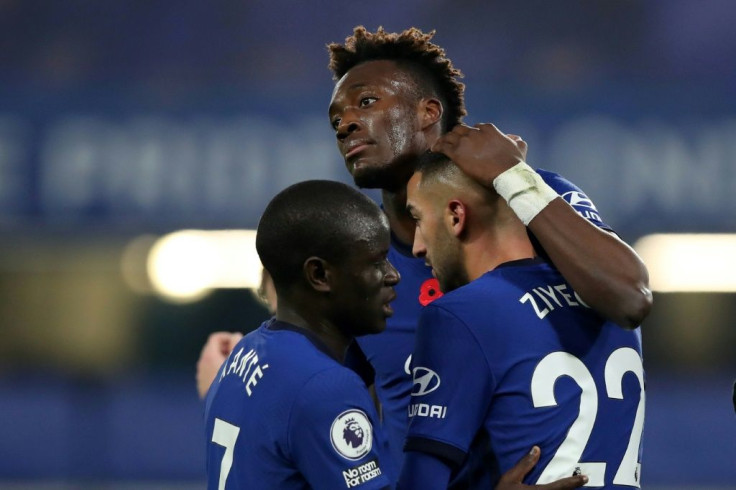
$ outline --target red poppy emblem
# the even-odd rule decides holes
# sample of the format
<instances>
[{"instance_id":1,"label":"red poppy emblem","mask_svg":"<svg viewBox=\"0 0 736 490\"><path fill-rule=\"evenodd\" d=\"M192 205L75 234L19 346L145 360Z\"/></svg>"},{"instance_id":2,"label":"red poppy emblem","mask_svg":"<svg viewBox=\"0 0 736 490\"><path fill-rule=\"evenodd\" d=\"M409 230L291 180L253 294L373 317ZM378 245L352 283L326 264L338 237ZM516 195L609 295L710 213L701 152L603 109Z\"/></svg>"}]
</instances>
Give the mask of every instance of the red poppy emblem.
<instances>
[{"instance_id":1,"label":"red poppy emblem","mask_svg":"<svg viewBox=\"0 0 736 490\"><path fill-rule=\"evenodd\" d=\"M420 289L420 293L418 299L421 305L425 306L429 304L433 301L441 297L444 294L440 291L438 279L434 278L425 280Z\"/></svg>"}]
</instances>

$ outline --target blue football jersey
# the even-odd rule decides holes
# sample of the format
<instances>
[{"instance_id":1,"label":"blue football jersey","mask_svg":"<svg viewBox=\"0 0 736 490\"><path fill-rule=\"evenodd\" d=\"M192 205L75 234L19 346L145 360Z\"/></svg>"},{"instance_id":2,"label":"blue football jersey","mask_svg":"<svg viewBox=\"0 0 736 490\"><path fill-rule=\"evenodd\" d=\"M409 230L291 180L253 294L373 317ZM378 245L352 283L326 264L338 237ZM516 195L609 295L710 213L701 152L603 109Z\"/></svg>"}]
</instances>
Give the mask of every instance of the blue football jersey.
<instances>
[{"instance_id":1,"label":"blue football jersey","mask_svg":"<svg viewBox=\"0 0 736 490\"><path fill-rule=\"evenodd\" d=\"M387 319L386 329L380 334L363 336L355 339L376 373L374 383L377 396L381 404L382 427L389 442L389 447L396 466L400 467L403 456L403 446L408 424L407 409L412 382L409 367L410 357L413 349L418 319L423 305L440 296L439 285L436 279L432 277L430 268L425 265L423 259L414 258L409 250L392 238L388 259L401 275L401 281L394 287L397 296L391 305L395 313Z\"/></svg>"},{"instance_id":2,"label":"blue football jersey","mask_svg":"<svg viewBox=\"0 0 736 490\"><path fill-rule=\"evenodd\" d=\"M407 408L412 387L412 379L409 367L410 356L413 350L417 324L422 308L441 295L438 282L431 274L431 268L426 266L423 259L412 257L411 246L402 245L393 236L388 258L401 275L401 280L395 288L397 297L392 304L394 315L388 319L385 331L380 334L360 337L356 340L375 372L374 382L377 395L382 407L382 424L396 464L400 467L403 457L402 450L408 425ZM594 205L577 186L555 173L540 169L536 172L581 215L600 228L610 230L600 217Z\"/></svg>"},{"instance_id":3,"label":"blue football jersey","mask_svg":"<svg viewBox=\"0 0 736 490\"><path fill-rule=\"evenodd\" d=\"M244 337L235 347L207 395L205 410L207 476L209 489L296 489L323 488L368 490L388 487L396 480L396 471L380 428L376 411L366 386L356 373L340 364L313 335L303 329L272 319Z\"/></svg>"},{"instance_id":4,"label":"blue football jersey","mask_svg":"<svg viewBox=\"0 0 736 490\"><path fill-rule=\"evenodd\" d=\"M430 453L456 463L453 485L459 488L493 488L500 474L509 469L535 445L541 447L541 459L524 481L528 484L542 484L579 473L589 475L589 487L619 488L640 486L640 451L645 402L640 330L628 331L602 319L584 303L552 266L537 258L506 263L466 285L443 296L423 310L418 328L412 366L414 386L408 411L411 420L405 449Z\"/></svg>"}]
</instances>

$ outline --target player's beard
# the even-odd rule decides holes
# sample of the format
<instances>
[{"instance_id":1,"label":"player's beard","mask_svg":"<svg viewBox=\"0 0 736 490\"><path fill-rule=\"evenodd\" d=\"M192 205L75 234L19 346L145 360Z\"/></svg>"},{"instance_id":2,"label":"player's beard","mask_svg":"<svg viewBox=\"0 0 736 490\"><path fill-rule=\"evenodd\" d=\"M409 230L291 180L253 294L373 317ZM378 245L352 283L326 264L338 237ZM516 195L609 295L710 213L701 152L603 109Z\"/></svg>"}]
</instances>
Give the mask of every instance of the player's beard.
<instances>
[{"instance_id":1,"label":"player's beard","mask_svg":"<svg viewBox=\"0 0 736 490\"><path fill-rule=\"evenodd\" d=\"M462 251L458 243L448 236L445 236L439 240L435 255L432 260L432 265L434 269L442 292L446 293L463 286L470 282L469 276L464 263Z\"/></svg>"},{"instance_id":2,"label":"player's beard","mask_svg":"<svg viewBox=\"0 0 736 490\"><path fill-rule=\"evenodd\" d=\"M469 277L463 264L459 261L444 265L447 269L437 274L437 278L440 285L440 289L444 294L464 286L470 282Z\"/></svg>"}]
</instances>

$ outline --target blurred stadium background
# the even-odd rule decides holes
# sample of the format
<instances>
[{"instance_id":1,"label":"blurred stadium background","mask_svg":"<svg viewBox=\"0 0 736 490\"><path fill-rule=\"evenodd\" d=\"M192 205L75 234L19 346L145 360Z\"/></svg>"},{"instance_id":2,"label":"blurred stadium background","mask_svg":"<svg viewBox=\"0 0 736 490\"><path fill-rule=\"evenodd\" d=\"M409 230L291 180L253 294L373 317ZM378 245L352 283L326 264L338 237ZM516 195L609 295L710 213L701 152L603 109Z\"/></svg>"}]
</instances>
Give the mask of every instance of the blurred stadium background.
<instances>
[{"instance_id":1,"label":"blurred stadium background","mask_svg":"<svg viewBox=\"0 0 736 490\"><path fill-rule=\"evenodd\" d=\"M169 1L1 0L0 5L0 347L0 488L52 489L204 488L202 405L195 394L194 367L201 347L212 330L251 330L268 315L245 287L217 289L190 301L168 299L154 293L146 277L146 257L157 237L183 229L218 230L254 228L267 200L288 184L315 177L349 181L335 148L325 113L332 88L324 44L343 40L357 24L399 31L409 26L438 30L436 39L466 75L469 123L492 121L503 130L523 135L530 145L529 163L560 172L587 191L603 216L630 244L653 233L736 233L736 7L731 0L623 0L615 2L547 1L504 2L431 0L332 2ZM723 257L703 244L651 272L654 284L667 270L681 273L687 286L655 292L655 309L644 325L647 409L643 479L646 488L736 488L736 419L731 399L736 370L736 295L727 281L736 277L736 246L727 244ZM200 273L227 259L223 252L210 256L202 247L168 263L181 285L191 279L201 258ZM704 269L722 285L688 292L687 281ZM653 247L652 262L665 253L660 245Z\"/></svg>"}]
</instances>

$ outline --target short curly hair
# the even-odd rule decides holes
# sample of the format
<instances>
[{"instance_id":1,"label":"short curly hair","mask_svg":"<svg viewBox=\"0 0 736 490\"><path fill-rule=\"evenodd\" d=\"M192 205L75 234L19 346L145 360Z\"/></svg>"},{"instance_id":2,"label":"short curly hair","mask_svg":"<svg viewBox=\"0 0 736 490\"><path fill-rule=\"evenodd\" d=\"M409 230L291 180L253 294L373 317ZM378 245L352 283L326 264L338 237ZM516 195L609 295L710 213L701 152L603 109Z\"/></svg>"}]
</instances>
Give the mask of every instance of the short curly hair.
<instances>
[{"instance_id":1,"label":"short curly hair","mask_svg":"<svg viewBox=\"0 0 736 490\"><path fill-rule=\"evenodd\" d=\"M310 180L291 185L277 194L266 207L258 224L256 236L256 249L263 266L270 274L277 291L285 291L301 277L304 261L311 256L316 256L335 264L341 264L349 257L355 242L375 235L376 231L384 228L388 235L388 223L384 214L373 200L356 189L341 182L322 180Z\"/></svg>"},{"instance_id":2,"label":"short curly hair","mask_svg":"<svg viewBox=\"0 0 736 490\"><path fill-rule=\"evenodd\" d=\"M422 96L429 94L440 99L444 109L442 121L444 131L448 131L461 122L463 117L467 114L464 103L465 85L457 79L463 77L461 71L453 66L452 61L447 57L443 48L431 42L436 31L425 33L418 28L412 27L400 33L388 33L381 26L373 34L361 26L356 26L352 36L347 37L344 44L332 43L327 46L330 57L329 67L335 80L342 78L350 69L364 62L376 60L392 60L411 74Z\"/></svg>"}]
</instances>

